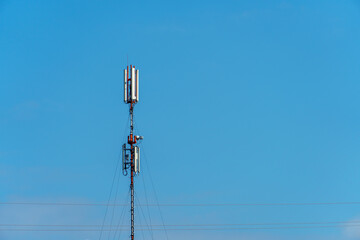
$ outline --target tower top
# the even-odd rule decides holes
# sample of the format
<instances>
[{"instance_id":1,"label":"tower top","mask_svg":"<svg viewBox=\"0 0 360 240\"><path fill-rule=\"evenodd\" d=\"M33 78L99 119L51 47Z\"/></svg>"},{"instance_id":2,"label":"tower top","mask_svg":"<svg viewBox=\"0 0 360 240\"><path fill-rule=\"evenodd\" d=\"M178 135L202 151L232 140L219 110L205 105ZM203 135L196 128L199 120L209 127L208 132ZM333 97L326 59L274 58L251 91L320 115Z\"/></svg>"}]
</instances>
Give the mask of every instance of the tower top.
<instances>
[{"instance_id":1,"label":"tower top","mask_svg":"<svg viewBox=\"0 0 360 240\"><path fill-rule=\"evenodd\" d=\"M124 102L127 104L131 103L136 104L139 100L139 70L136 70L135 66L130 65L130 68L128 65L127 67L124 71Z\"/></svg>"}]
</instances>

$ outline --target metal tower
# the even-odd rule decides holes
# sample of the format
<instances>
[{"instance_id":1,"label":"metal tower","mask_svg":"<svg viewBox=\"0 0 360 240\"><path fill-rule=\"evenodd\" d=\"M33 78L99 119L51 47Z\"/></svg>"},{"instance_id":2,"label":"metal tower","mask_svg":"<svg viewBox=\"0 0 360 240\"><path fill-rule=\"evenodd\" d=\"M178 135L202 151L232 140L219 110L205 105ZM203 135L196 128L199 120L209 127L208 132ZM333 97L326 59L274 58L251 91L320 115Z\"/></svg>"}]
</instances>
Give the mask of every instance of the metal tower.
<instances>
[{"instance_id":1,"label":"metal tower","mask_svg":"<svg viewBox=\"0 0 360 240\"><path fill-rule=\"evenodd\" d=\"M124 72L124 103L129 104L130 120L130 133L128 137L127 143L123 144L122 149L122 167L123 175L128 175L128 171L130 171L130 180L131 202L131 240L134 240L134 176L140 174L140 149L137 145L138 141L143 139L143 137L134 134L134 127L133 122L134 108L135 104L139 101L139 70L135 70L135 66L130 65L130 70L128 65Z\"/></svg>"}]
</instances>

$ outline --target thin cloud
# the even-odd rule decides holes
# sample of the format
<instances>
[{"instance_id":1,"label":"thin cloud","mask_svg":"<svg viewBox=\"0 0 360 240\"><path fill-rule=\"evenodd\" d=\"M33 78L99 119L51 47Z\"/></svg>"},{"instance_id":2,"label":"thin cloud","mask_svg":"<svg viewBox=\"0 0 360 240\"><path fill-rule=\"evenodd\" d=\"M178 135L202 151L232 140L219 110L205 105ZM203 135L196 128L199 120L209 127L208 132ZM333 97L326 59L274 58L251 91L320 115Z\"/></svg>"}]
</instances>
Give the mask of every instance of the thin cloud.
<instances>
[{"instance_id":1,"label":"thin cloud","mask_svg":"<svg viewBox=\"0 0 360 240\"><path fill-rule=\"evenodd\" d=\"M349 226L345 226L343 230L344 230L344 234L345 236L350 238L351 239L360 239L360 227L355 227L350 225L352 225L354 221L358 222L360 221L360 217L357 217L352 219L348 221Z\"/></svg>"}]
</instances>

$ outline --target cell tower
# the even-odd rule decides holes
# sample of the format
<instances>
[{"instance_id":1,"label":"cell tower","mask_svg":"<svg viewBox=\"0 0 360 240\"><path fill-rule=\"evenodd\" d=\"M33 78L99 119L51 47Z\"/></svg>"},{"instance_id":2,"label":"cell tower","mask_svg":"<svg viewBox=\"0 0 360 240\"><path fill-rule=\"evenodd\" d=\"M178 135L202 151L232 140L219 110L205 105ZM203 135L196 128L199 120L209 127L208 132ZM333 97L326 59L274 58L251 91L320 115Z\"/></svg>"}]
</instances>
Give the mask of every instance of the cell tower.
<instances>
[{"instance_id":1,"label":"cell tower","mask_svg":"<svg viewBox=\"0 0 360 240\"><path fill-rule=\"evenodd\" d=\"M140 149L137 145L138 141L143 139L143 137L134 134L133 118L134 112L134 107L139 100L139 70L135 70L135 66L130 65L130 70L128 65L124 72L124 103L129 104L130 118L130 135L128 136L127 143L123 144L122 149L122 167L123 175L127 176L130 170L130 176L131 206L131 240L134 240L134 176L140 174Z\"/></svg>"}]
</instances>

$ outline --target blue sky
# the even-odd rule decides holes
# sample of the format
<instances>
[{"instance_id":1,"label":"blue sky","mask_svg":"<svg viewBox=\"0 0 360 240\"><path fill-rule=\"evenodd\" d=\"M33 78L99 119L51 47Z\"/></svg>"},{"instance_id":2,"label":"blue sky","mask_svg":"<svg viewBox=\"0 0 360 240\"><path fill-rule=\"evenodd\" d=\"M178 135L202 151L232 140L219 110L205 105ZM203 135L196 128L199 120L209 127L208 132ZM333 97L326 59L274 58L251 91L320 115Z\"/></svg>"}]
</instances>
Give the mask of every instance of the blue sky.
<instances>
[{"instance_id":1,"label":"blue sky","mask_svg":"<svg viewBox=\"0 0 360 240\"><path fill-rule=\"evenodd\" d=\"M13 202L107 202L120 150L127 133L128 107L123 103L122 70L129 63L140 69L140 101L135 110L136 131L145 137L142 146L142 175L136 178L137 199L143 203L148 196L149 202L174 203L261 203L284 202L348 202L360 201L359 149L360 119L358 108L360 83L360 1L354 1L148 1L2 1L0 7L0 201ZM349 221L360 219L360 205L332 205L328 206L285 206L203 207L199 208L161 207L165 223L174 224ZM168 231L168 239L238 239L251 240L316 239L339 240L360 239L360 228L340 228L210 231L194 232ZM98 207L27 206L0 205L1 224L101 224L106 209ZM25 239L98 239L97 232L6 232L0 230L0 239L9 240ZM129 178L119 177L117 201L124 202L127 198ZM153 223L162 223L158 209L150 208ZM166 239L164 233L158 232L157 239ZM113 214L118 218L120 208ZM128 232L121 236L127 240Z\"/></svg>"}]
</instances>

